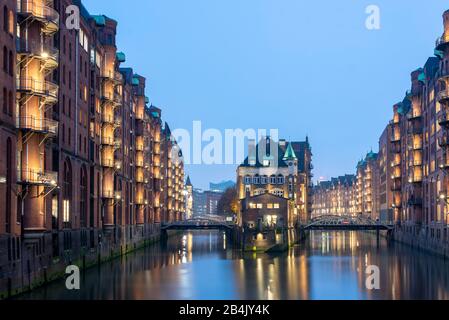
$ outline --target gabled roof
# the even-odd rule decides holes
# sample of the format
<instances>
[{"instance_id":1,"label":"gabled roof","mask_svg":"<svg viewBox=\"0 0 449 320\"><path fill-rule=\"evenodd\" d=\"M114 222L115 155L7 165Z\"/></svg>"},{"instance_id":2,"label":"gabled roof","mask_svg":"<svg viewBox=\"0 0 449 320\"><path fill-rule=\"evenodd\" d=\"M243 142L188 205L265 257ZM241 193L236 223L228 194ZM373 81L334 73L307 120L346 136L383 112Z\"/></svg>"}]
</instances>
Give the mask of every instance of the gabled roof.
<instances>
[{"instance_id":1,"label":"gabled roof","mask_svg":"<svg viewBox=\"0 0 449 320\"><path fill-rule=\"evenodd\" d=\"M262 138L256 146L255 155L255 165L250 165L249 157L246 158L243 163L239 167L263 167L264 160L274 161L274 157L278 156L277 157L277 167L288 167L287 163L283 159L284 155L284 151L281 147L279 143L269 137L267 138ZM269 140L270 147L266 147L264 151L265 151L265 155L263 155L263 159L258 158L260 157L259 150L262 143L267 143ZM277 149L277 154L270 155L271 149ZM264 152L261 149L260 153Z\"/></svg>"}]
</instances>

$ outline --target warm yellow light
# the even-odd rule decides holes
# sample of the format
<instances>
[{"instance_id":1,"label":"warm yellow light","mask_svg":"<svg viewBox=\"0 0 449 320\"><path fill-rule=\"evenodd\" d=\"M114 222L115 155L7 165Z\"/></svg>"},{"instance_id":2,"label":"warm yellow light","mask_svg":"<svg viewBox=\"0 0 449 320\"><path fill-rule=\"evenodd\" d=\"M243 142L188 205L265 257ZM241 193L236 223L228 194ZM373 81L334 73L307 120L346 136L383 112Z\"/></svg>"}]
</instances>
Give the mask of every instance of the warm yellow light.
<instances>
[{"instance_id":1,"label":"warm yellow light","mask_svg":"<svg viewBox=\"0 0 449 320\"><path fill-rule=\"evenodd\" d=\"M49 56L50 55L46 52L42 52L42 56L41 54L42 58L47 59Z\"/></svg>"}]
</instances>

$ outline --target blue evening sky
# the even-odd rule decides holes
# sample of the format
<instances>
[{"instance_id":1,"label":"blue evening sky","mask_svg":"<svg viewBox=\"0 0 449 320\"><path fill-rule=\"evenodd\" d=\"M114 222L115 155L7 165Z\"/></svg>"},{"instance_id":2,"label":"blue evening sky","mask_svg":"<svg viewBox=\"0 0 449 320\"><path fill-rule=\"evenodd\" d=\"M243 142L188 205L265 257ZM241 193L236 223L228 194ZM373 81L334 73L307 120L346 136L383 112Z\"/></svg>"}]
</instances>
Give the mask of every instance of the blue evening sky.
<instances>
[{"instance_id":1,"label":"blue evening sky","mask_svg":"<svg viewBox=\"0 0 449 320\"><path fill-rule=\"evenodd\" d=\"M427 58L433 54L435 40L443 31L441 14L449 7L448 1L394 0L318 0L312 1L289 0L83 0L91 14L102 13L118 21L118 47L128 55L126 64L148 79L147 94L153 104L163 108L163 118L174 128L192 129L192 121L201 120L203 128L229 129L240 128L274 128L280 130L280 136L292 140L303 140L309 134L314 154L315 177L329 178L337 175L354 172L357 161L372 148L376 151L379 137L391 117L393 104L401 100L410 85L410 72L424 64ZM235 178L236 166L193 165L186 167L195 187L208 188L208 183ZM378 5L381 11L381 29L373 31L365 29L366 7L371 4Z\"/></svg>"}]
</instances>

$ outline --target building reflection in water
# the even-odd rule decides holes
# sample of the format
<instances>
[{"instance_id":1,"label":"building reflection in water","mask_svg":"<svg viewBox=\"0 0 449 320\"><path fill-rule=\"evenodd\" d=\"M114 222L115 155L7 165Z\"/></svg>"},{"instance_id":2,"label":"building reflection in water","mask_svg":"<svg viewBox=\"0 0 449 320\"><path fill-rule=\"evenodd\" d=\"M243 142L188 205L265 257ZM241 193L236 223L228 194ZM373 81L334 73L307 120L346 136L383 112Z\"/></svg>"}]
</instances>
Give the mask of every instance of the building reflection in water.
<instances>
[{"instance_id":1,"label":"building reflection in water","mask_svg":"<svg viewBox=\"0 0 449 320\"><path fill-rule=\"evenodd\" d=\"M383 239L378 247L375 236L367 233L346 232L312 233L305 243L282 254L271 255L267 254L243 253L232 249L225 234L218 232L195 232L173 236L164 244L153 246L89 270L82 275L81 291L69 291L65 289L64 281L59 281L20 297L26 299L268 299L298 300L311 299L449 299L449 275L446 271L448 267L442 259L418 252L398 244L389 244ZM367 276L366 267L374 264L380 268L380 290L367 290L365 284Z\"/></svg>"}]
</instances>

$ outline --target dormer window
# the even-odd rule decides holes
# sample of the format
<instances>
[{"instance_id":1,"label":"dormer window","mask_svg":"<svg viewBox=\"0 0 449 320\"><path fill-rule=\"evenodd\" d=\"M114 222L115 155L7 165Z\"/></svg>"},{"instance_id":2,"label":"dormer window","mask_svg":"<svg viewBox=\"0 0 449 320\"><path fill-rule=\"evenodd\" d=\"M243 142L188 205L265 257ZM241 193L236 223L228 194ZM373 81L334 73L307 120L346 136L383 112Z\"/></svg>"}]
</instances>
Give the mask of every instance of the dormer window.
<instances>
[{"instance_id":1,"label":"dormer window","mask_svg":"<svg viewBox=\"0 0 449 320\"><path fill-rule=\"evenodd\" d=\"M284 184L285 180L283 176L278 176L277 179L277 184Z\"/></svg>"}]
</instances>

